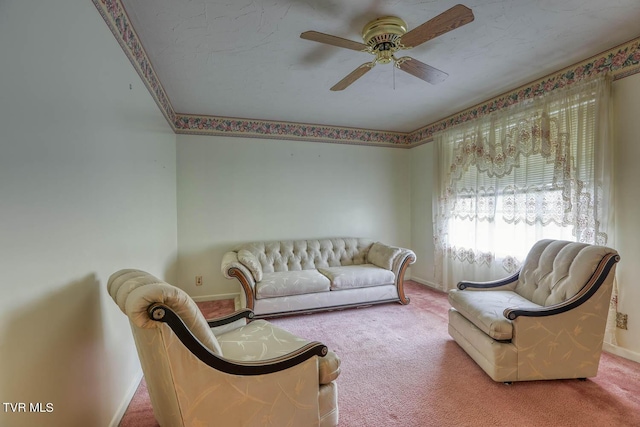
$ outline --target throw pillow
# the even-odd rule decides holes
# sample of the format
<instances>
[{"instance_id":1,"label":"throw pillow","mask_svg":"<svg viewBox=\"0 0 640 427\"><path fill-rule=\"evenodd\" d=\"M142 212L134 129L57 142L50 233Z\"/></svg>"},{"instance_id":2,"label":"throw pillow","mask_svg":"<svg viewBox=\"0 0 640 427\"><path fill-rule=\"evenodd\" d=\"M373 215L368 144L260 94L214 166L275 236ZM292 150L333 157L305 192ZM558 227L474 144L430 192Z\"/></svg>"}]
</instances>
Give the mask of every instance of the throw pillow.
<instances>
[{"instance_id":1,"label":"throw pillow","mask_svg":"<svg viewBox=\"0 0 640 427\"><path fill-rule=\"evenodd\" d=\"M400 252L400 248L392 247L376 242L371 247L368 253L368 261L373 264L379 267L391 270L393 266L393 261Z\"/></svg>"},{"instance_id":2,"label":"throw pillow","mask_svg":"<svg viewBox=\"0 0 640 427\"><path fill-rule=\"evenodd\" d=\"M246 249L243 249L238 252L238 260L250 270L253 275L256 282L262 281L263 273L262 268L260 263L255 255Z\"/></svg>"}]
</instances>

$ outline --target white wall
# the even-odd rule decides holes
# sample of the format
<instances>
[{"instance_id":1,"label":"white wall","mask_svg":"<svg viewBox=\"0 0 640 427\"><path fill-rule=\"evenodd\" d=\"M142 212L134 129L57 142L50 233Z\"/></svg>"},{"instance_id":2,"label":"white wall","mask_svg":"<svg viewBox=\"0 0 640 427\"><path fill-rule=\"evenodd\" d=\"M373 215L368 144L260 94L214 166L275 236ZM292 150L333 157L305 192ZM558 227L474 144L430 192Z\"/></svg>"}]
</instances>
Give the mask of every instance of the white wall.
<instances>
[{"instance_id":1,"label":"white wall","mask_svg":"<svg viewBox=\"0 0 640 427\"><path fill-rule=\"evenodd\" d=\"M616 248L622 257L617 269L617 277L619 289L619 298L618 311L628 314L628 330L617 329L616 337L620 347L624 350L621 354L640 362L640 313L637 309L640 305L640 287L638 282L640 275L640 225L638 221L640 217L640 168L637 164L640 160L640 121L638 117L640 110L640 73L629 77L615 81L613 85L616 176L616 202L615 206L616 218Z\"/></svg>"},{"instance_id":2,"label":"white wall","mask_svg":"<svg viewBox=\"0 0 640 427\"><path fill-rule=\"evenodd\" d=\"M4 0L0 1L0 289L0 400L4 402L53 403L53 413L8 413L0 406L0 426L107 426L132 388L140 370L128 322L107 294L105 286L109 275L122 267L143 268L162 277L173 274L177 245L175 136L92 3L87 0L34 1Z\"/></svg>"},{"instance_id":3,"label":"white wall","mask_svg":"<svg viewBox=\"0 0 640 427\"><path fill-rule=\"evenodd\" d=\"M432 166L433 144L428 143L411 149L411 244L411 248L416 254L417 261L411 268L411 278L421 283L434 287L439 287L434 282L434 252L432 218L432 206L433 170Z\"/></svg>"},{"instance_id":4,"label":"white wall","mask_svg":"<svg viewBox=\"0 0 640 427\"><path fill-rule=\"evenodd\" d=\"M179 285L193 296L239 293L239 282L225 279L220 271L221 260L224 253L238 243L251 241L351 236L372 238L389 244L408 247L410 243L410 151L392 148L370 147L303 142L177 135ZM195 275L203 275L204 286L195 287Z\"/></svg>"}]
</instances>

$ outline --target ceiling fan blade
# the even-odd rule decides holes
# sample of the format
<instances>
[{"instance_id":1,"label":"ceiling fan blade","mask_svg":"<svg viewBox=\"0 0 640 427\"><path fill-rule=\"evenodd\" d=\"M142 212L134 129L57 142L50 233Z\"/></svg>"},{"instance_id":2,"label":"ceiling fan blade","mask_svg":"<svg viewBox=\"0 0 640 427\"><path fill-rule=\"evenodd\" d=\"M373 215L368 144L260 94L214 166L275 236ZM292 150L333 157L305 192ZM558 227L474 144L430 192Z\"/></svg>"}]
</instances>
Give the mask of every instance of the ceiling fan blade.
<instances>
[{"instance_id":1,"label":"ceiling fan blade","mask_svg":"<svg viewBox=\"0 0 640 427\"><path fill-rule=\"evenodd\" d=\"M338 47L350 49L358 51L366 51L368 48L368 46L364 44L339 37L322 33L315 31L306 31L301 34L300 38L308 40L314 41L331 45Z\"/></svg>"},{"instance_id":2,"label":"ceiling fan blade","mask_svg":"<svg viewBox=\"0 0 640 427\"><path fill-rule=\"evenodd\" d=\"M329 89L332 91L340 91L346 89L350 85L369 71L375 64L375 62L370 62L363 64L357 68L339 82Z\"/></svg>"},{"instance_id":3,"label":"ceiling fan blade","mask_svg":"<svg viewBox=\"0 0 640 427\"><path fill-rule=\"evenodd\" d=\"M419 45L438 36L469 23L475 19L472 10L463 5L459 4L404 34L401 39L401 43L407 48L411 48Z\"/></svg>"},{"instance_id":4,"label":"ceiling fan blade","mask_svg":"<svg viewBox=\"0 0 640 427\"><path fill-rule=\"evenodd\" d=\"M405 56L397 60L395 65L402 70L432 84L436 84L445 80L448 76L448 74L413 58Z\"/></svg>"}]
</instances>

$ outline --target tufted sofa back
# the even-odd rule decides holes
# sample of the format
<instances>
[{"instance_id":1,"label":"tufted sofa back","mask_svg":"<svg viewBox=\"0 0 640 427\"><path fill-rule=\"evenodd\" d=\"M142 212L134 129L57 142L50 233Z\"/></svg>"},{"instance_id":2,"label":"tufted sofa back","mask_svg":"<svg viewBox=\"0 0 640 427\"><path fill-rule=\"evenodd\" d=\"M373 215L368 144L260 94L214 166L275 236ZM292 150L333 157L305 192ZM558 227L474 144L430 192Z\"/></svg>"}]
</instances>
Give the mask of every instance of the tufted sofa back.
<instances>
[{"instance_id":1,"label":"tufted sofa back","mask_svg":"<svg viewBox=\"0 0 640 427\"><path fill-rule=\"evenodd\" d=\"M612 253L617 254L616 250L606 247L559 240L541 240L532 247L521 269L515 292L538 305L547 306L565 301L578 293L589 280L605 255Z\"/></svg>"},{"instance_id":2,"label":"tufted sofa back","mask_svg":"<svg viewBox=\"0 0 640 427\"><path fill-rule=\"evenodd\" d=\"M319 267L333 267L349 265L357 265L366 263L368 251L374 242L368 239L356 238L329 238L314 240L295 240L245 243L233 250L237 252L244 249L250 252L258 259L264 273L315 269Z\"/></svg>"}]
</instances>

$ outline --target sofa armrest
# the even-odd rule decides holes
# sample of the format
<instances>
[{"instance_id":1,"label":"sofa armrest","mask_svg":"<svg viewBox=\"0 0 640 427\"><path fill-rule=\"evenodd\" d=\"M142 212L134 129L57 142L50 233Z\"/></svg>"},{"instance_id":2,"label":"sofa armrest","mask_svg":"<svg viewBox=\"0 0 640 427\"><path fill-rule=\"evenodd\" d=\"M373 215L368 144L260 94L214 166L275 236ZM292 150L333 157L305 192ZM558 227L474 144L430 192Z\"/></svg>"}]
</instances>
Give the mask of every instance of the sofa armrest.
<instances>
[{"instance_id":1,"label":"sofa armrest","mask_svg":"<svg viewBox=\"0 0 640 427\"><path fill-rule=\"evenodd\" d=\"M221 265L221 271L227 279L231 279L236 278L238 273L236 273L232 270L236 269L240 273L244 275L250 285L254 288L256 280L253 275L249 269L243 264L238 260L238 256L237 252L231 251L226 253L223 257Z\"/></svg>"},{"instance_id":2,"label":"sofa armrest","mask_svg":"<svg viewBox=\"0 0 640 427\"><path fill-rule=\"evenodd\" d=\"M253 310L254 306L254 297L255 279L249 269L238 260L237 253L233 251L229 251L223 256L221 270L224 276L228 279L236 278L241 283L246 299L248 309Z\"/></svg>"},{"instance_id":3,"label":"sofa armrest","mask_svg":"<svg viewBox=\"0 0 640 427\"><path fill-rule=\"evenodd\" d=\"M397 277L403 268L405 269L411 264L415 263L416 259L416 256L414 252L408 249L402 248L397 248L401 251L393 258L392 263L392 270Z\"/></svg>"},{"instance_id":4,"label":"sofa armrest","mask_svg":"<svg viewBox=\"0 0 640 427\"><path fill-rule=\"evenodd\" d=\"M509 290L513 291L517 282L519 278L519 271L514 274L503 279L492 281L482 282L462 281L457 284L457 288L460 290Z\"/></svg>"},{"instance_id":5,"label":"sofa armrest","mask_svg":"<svg viewBox=\"0 0 640 427\"><path fill-rule=\"evenodd\" d=\"M395 282L398 292L399 299L402 304L407 304L411 301L404 293L404 276L408 267L416 261L416 257L414 252L408 249L386 245L376 241L371 247L367 259L368 262L382 268L390 270L395 274Z\"/></svg>"},{"instance_id":6,"label":"sofa armrest","mask_svg":"<svg viewBox=\"0 0 640 427\"><path fill-rule=\"evenodd\" d=\"M400 301L403 305L409 304L410 298L405 295L404 290L404 276L406 271L410 264L412 264L416 261L416 257L414 252L410 250L406 249L402 249L400 253L396 258L394 262L394 267L393 271L396 277L396 286L398 290Z\"/></svg>"}]
</instances>

